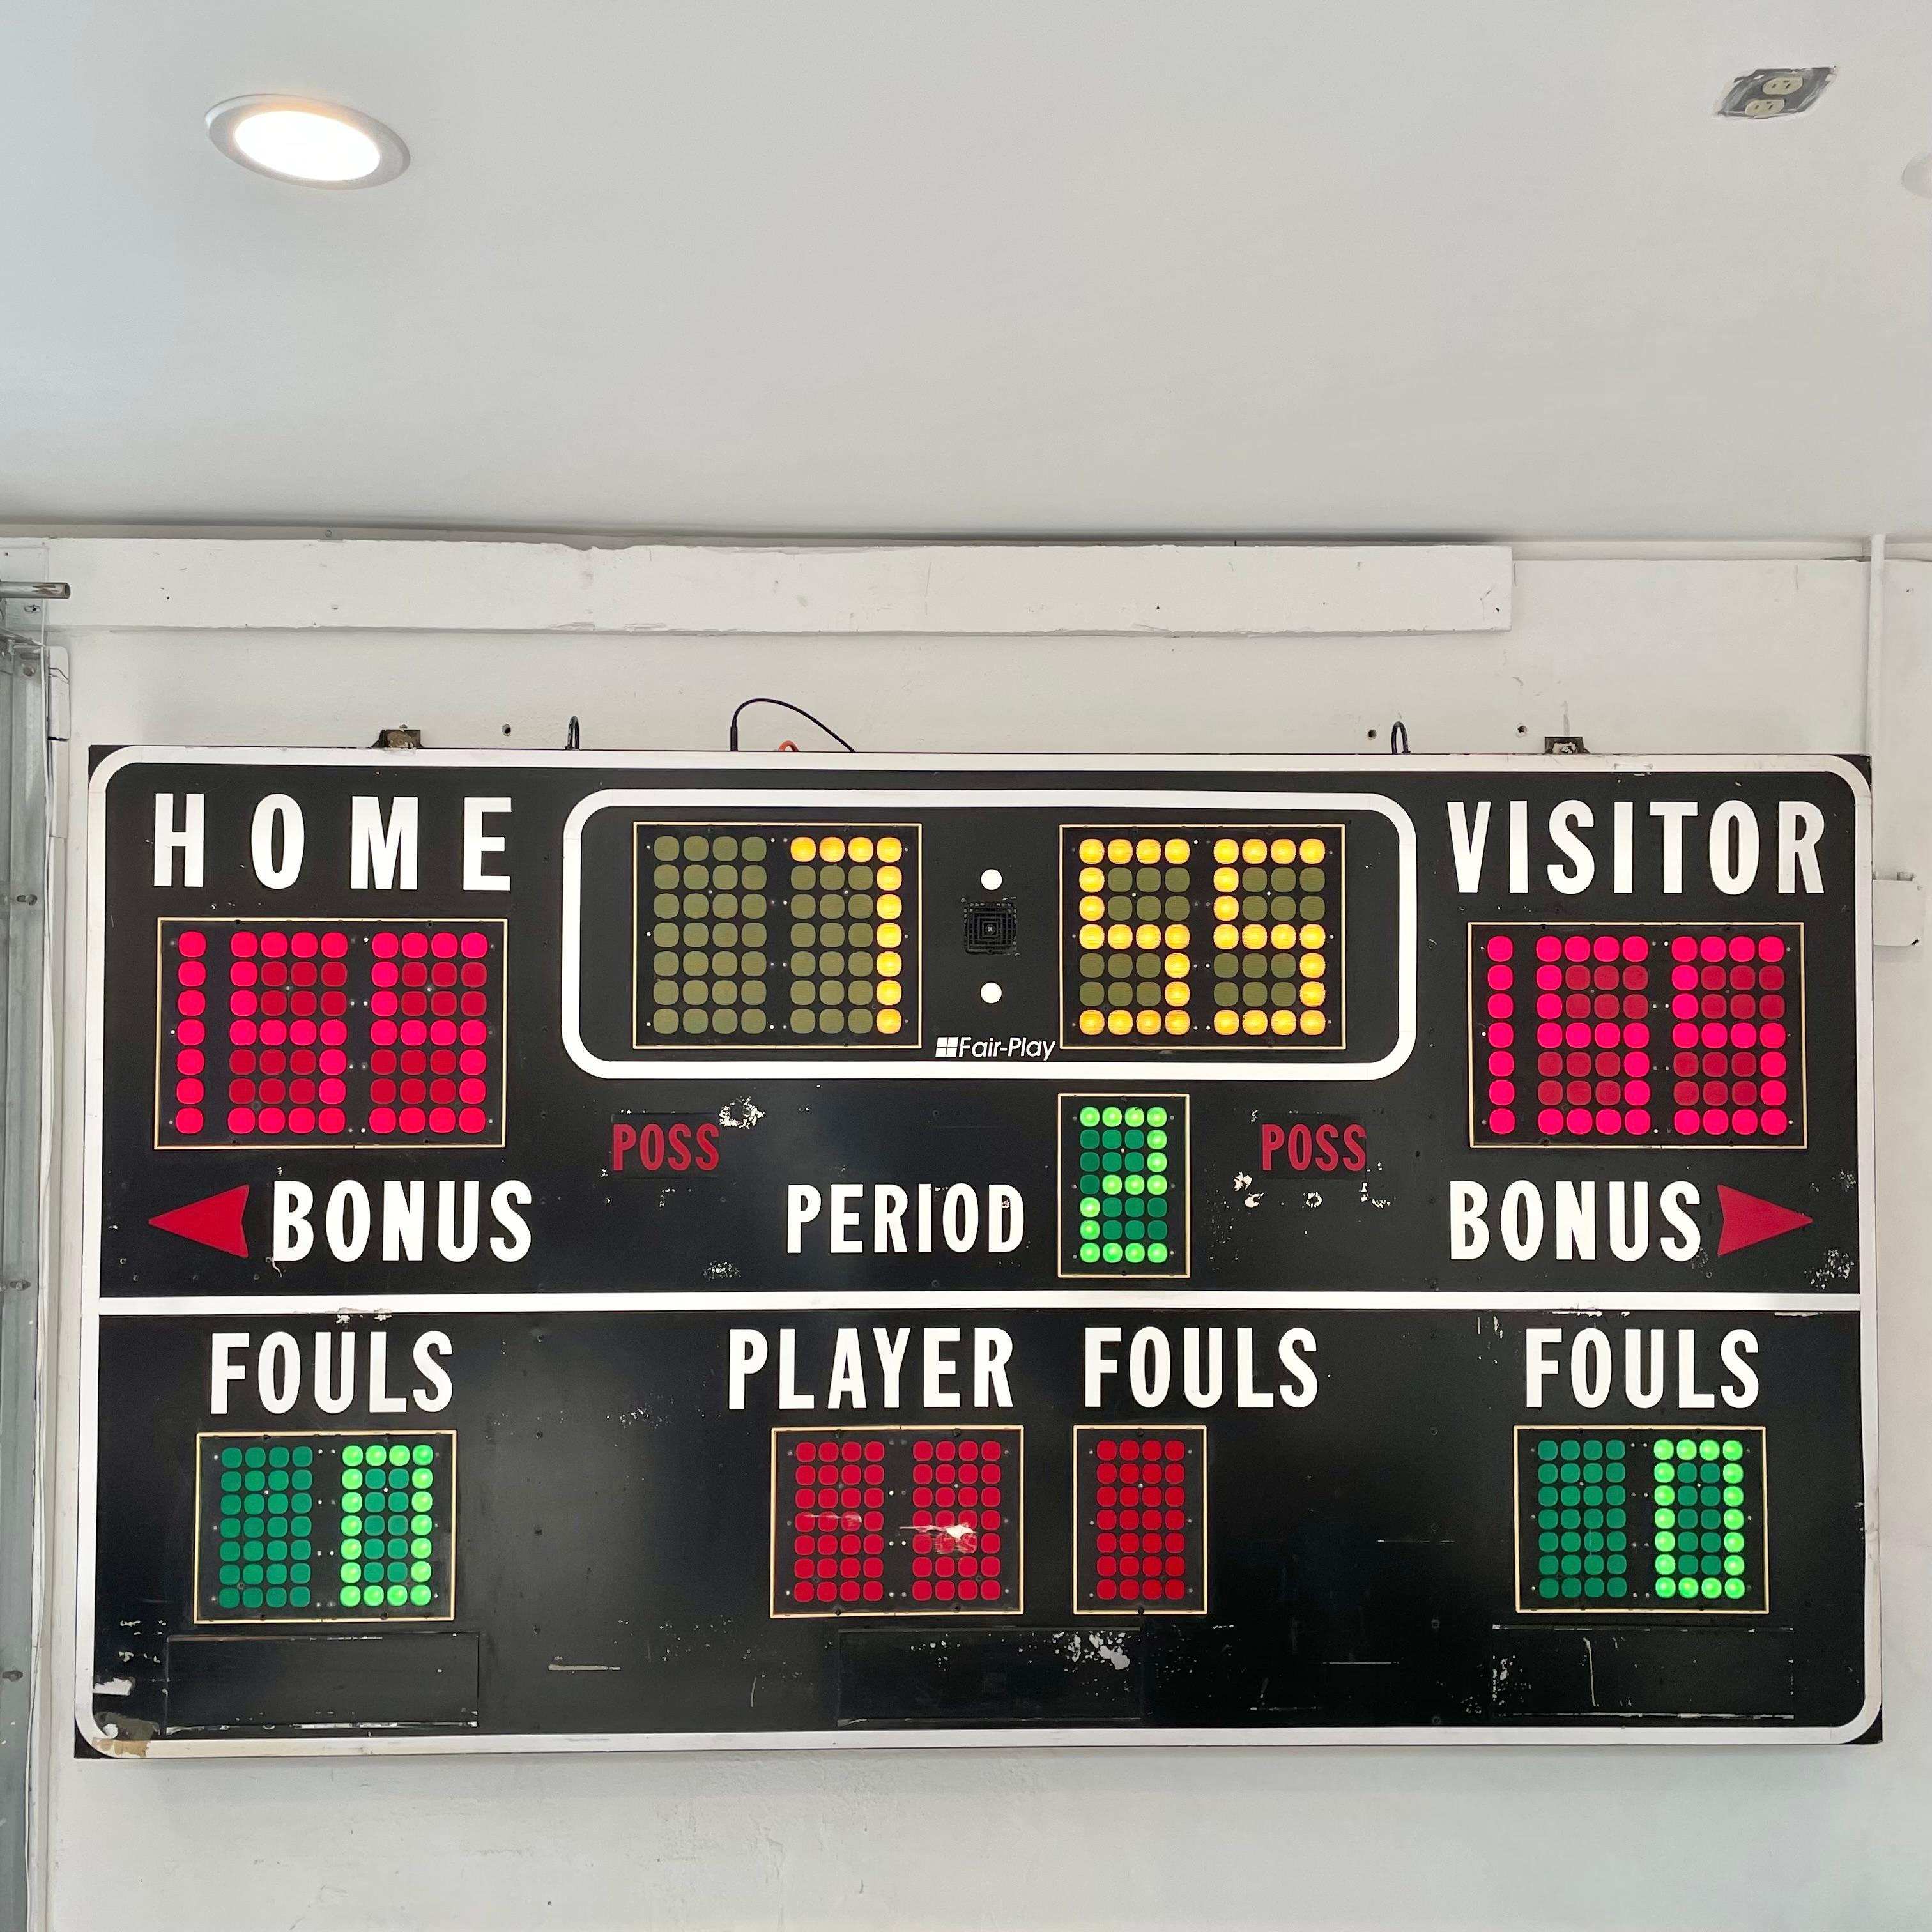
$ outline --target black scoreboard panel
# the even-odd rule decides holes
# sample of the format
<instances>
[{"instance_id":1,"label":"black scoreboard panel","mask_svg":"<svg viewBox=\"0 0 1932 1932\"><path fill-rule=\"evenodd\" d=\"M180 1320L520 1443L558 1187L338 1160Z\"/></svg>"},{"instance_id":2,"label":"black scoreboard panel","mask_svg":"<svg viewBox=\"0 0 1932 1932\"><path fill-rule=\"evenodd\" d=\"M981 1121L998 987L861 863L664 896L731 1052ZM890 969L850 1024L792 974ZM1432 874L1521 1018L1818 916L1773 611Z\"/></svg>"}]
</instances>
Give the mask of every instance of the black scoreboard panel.
<instances>
[{"instance_id":1,"label":"black scoreboard panel","mask_svg":"<svg viewBox=\"0 0 1932 1932\"><path fill-rule=\"evenodd\" d=\"M1078 761L138 750L97 754L90 814L82 1620L77 1718L86 1748L121 1754L1012 1738L1036 1741L1853 1738L1876 1723L1866 818L1862 777L1841 760Z\"/></svg>"}]
</instances>

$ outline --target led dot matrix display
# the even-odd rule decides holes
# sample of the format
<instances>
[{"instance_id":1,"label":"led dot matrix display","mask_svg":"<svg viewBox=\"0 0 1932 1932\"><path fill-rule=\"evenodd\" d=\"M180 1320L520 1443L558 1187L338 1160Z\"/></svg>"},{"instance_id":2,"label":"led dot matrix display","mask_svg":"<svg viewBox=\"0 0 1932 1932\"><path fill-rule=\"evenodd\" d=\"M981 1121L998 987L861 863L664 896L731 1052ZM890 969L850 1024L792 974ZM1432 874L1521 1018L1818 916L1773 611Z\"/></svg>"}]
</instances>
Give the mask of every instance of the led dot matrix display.
<instances>
[{"instance_id":1,"label":"led dot matrix display","mask_svg":"<svg viewBox=\"0 0 1932 1932\"><path fill-rule=\"evenodd\" d=\"M367 921L350 923L161 920L161 985L156 1109L158 1147L313 1144L502 1145L502 1093L504 922Z\"/></svg>"},{"instance_id":2,"label":"led dot matrix display","mask_svg":"<svg viewBox=\"0 0 1932 1932\"><path fill-rule=\"evenodd\" d=\"M1063 1276L1182 1276L1190 1273L1188 1096L1169 1094L1060 1095L1060 1274Z\"/></svg>"},{"instance_id":3,"label":"led dot matrix display","mask_svg":"<svg viewBox=\"0 0 1932 1932\"><path fill-rule=\"evenodd\" d=\"M453 1615L454 1432L435 1430L406 1434L206 1435L200 1438L195 1615L198 1622L447 1619Z\"/></svg>"},{"instance_id":4,"label":"led dot matrix display","mask_svg":"<svg viewBox=\"0 0 1932 1932\"><path fill-rule=\"evenodd\" d=\"M884 1429L774 1431L771 1612L776 1616L917 1615L1012 1612L1022 1608L1023 1432L1016 1426L966 1430Z\"/></svg>"},{"instance_id":5,"label":"led dot matrix display","mask_svg":"<svg viewBox=\"0 0 1932 1932\"><path fill-rule=\"evenodd\" d=\"M1472 1144L1804 1144L1802 925L1752 928L1670 926L1549 928L1520 925L1471 927L1471 1130Z\"/></svg>"},{"instance_id":6,"label":"led dot matrix display","mask_svg":"<svg viewBox=\"0 0 1932 1932\"><path fill-rule=\"evenodd\" d=\"M1163 1613L1202 1613L1206 1610L1205 1426L1202 1425L1165 1425L1157 1427L1078 1426L1075 1438L1075 1608L1080 1613L1119 1614L1122 1610Z\"/></svg>"},{"instance_id":7,"label":"led dot matrix display","mask_svg":"<svg viewBox=\"0 0 1932 1932\"><path fill-rule=\"evenodd\" d=\"M917 1044L918 881L916 827L800 824L704 826L640 823L636 827L638 940L634 1045Z\"/></svg>"},{"instance_id":8,"label":"led dot matrix display","mask_svg":"<svg viewBox=\"0 0 1932 1932\"><path fill-rule=\"evenodd\" d=\"M1337 1047L1345 1043L1342 959L1343 850L1341 826L1323 826L1063 827L1063 886L1066 967L1063 1030L1065 1045L1230 1048Z\"/></svg>"},{"instance_id":9,"label":"led dot matrix display","mask_svg":"<svg viewBox=\"0 0 1932 1932\"><path fill-rule=\"evenodd\" d=\"M1517 1430L1519 1609L1754 1612L1767 1610L1764 1431L1760 1428L1670 1429L1596 1432L1564 1429Z\"/></svg>"}]
</instances>

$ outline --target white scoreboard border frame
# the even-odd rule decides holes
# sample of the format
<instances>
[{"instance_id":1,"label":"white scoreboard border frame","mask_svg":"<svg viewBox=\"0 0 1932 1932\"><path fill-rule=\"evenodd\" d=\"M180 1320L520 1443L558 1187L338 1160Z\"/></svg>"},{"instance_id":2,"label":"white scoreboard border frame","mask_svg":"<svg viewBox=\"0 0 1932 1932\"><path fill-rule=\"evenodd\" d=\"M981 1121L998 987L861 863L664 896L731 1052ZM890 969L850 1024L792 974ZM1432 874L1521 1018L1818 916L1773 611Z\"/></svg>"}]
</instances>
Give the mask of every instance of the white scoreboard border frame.
<instances>
[{"instance_id":1,"label":"white scoreboard border frame","mask_svg":"<svg viewBox=\"0 0 1932 1932\"><path fill-rule=\"evenodd\" d=\"M136 764L409 770L694 770L1010 772L1335 772L1353 760L1342 756L932 754L821 756L675 752L404 752L226 746L121 748L100 760L88 784L82 1244L74 1718L79 1734L104 1756L144 1759L501 1754L663 1750L1242 1748L1287 1745L1764 1747L1849 1743L1868 1732L1880 1711L1875 1185L1870 784L1854 764L1831 755L1602 757L1412 756L1402 758L1404 773L1808 774L1836 776L1852 792L1860 1264L1856 1294L1647 1293L1607 1299L1600 1295L1309 1291L1230 1294L1222 1301L1154 1291L964 1294L694 1294L680 1295L145 1298L103 1307L99 1293L106 785L116 772ZM497 1735L119 1739L99 1731L92 1708L98 1325L104 1314L514 1312L531 1306L561 1313L609 1309L859 1308L992 1307L1492 1309L1568 1312L1735 1309L1799 1317L1830 1312L1859 1318L1864 1517L1864 1704L1844 1725L1779 1730L1723 1724L1214 1728ZM1394 819L1403 841L1406 1056L1413 1038L1416 943L1414 828L1398 806ZM1075 1065L1098 1077L1144 1076L1156 1058L1120 1066L1086 1060L1042 1065L1034 1077L1058 1077ZM961 793L976 805L1052 802L1053 794ZM1360 1079L1376 1074L1336 1065L1301 1077ZM1218 1076L1194 1063L1164 1062L1189 1081ZM899 1077L946 1077L938 1063L911 1063ZM771 790L719 794L717 802L770 802ZM1342 794L1356 808L1389 806L1366 795ZM778 1066L759 1060L741 1071L772 1078ZM896 795L864 790L851 801L874 805ZM571 952L572 907L566 892L563 941ZM1103 794L1112 802L1141 802L1148 793ZM571 850L586 800L572 812ZM1385 754L1356 755L1382 771ZM1231 795L1250 808L1262 794ZM1293 1078L1270 1064L1264 1078ZM973 1063L982 1078L998 1063ZM674 790L688 804L704 795Z\"/></svg>"}]
</instances>

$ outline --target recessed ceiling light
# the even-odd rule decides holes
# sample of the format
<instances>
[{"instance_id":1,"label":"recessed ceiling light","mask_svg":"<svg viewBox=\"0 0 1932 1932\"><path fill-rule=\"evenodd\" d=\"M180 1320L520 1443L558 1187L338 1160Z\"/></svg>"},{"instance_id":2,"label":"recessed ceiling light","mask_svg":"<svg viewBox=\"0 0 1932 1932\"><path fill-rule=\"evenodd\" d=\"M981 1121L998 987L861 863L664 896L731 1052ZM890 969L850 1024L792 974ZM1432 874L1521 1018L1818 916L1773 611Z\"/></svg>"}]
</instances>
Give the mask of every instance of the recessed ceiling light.
<instances>
[{"instance_id":1,"label":"recessed ceiling light","mask_svg":"<svg viewBox=\"0 0 1932 1932\"><path fill-rule=\"evenodd\" d=\"M1932 200L1932 150L1916 157L1904 170L1901 176L1901 184L1912 194Z\"/></svg>"},{"instance_id":2,"label":"recessed ceiling light","mask_svg":"<svg viewBox=\"0 0 1932 1932\"><path fill-rule=\"evenodd\" d=\"M334 104L280 95L254 95L226 100L210 110L206 119L211 138L222 152L242 165L279 180L327 188L368 187L392 179L408 166L408 150L394 131L364 114Z\"/></svg>"}]
</instances>

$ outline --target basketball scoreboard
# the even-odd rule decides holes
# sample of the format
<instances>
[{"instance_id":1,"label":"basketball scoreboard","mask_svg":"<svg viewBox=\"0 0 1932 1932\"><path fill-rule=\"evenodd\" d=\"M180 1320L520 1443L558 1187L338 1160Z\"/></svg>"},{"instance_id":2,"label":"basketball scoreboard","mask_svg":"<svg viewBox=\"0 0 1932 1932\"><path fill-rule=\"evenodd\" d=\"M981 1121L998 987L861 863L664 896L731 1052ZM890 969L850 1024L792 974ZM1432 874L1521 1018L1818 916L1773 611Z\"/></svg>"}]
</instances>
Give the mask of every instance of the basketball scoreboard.
<instances>
[{"instance_id":1,"label":"basketball scoreboard","mask_svg":"<svg viewBox=\"0 0 1932 1932\"><path fill-rule=\"evenodd\" d=\"M96 751L88 796L77 1748L110 1756L941 1742L1852 1741L1877 1726L1868 790L1856 766L1834 758L1045 760L133 748Z\"/></svg>"}]
</instances>

